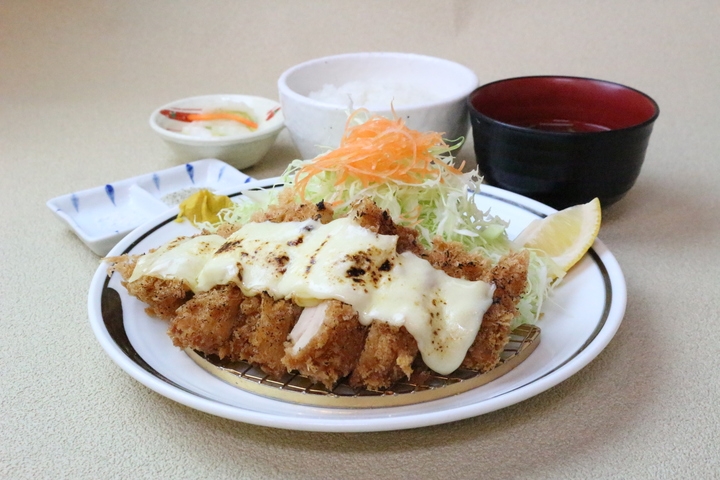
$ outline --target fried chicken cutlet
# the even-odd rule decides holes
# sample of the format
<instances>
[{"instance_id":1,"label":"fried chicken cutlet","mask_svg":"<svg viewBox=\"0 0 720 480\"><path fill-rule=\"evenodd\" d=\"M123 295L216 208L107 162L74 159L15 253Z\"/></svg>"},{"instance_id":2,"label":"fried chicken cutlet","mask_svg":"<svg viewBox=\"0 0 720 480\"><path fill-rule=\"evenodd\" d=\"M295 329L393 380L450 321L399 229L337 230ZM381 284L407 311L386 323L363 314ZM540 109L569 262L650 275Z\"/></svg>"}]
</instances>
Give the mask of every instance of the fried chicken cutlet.
<instances>
[{"instance_id":1,"label":"fried chicken cutlet","mask_svg":"<svg viewBox=\"0 0 720 480\"><path fill-rule=\"evenodd\" d=\"M192 297L192 291L183 281L175 279L167 279L149 276L144 276L132 282L129 281L139 257L138 255L125 255L117 257L110 257L105 260L111 263L107 274L117 271L123 279L122 284L130 294L149 306L145 310L148 315L165 320L173 320L176 310Z\"/></svg>"},{"instance_id":2,"label":"fried chicken cutlet","mask_svg":"<svg viewBox=\"0 0 720 480\"><path fill-rule=\"evenodd\" d=\"M521 251L504 256L491 270L490 277L496 287L493 296L493 302L484 315L480 329L462 364L463 367L483 373L493 369L500 361L500 357L509 340L511 331L510 327L511 323L518 313L517 308L518 301L526 289L529 260L529 255L527 251Z\"/></svg>"},{"instance_id":3,"label":"fried chicken cutlet","mask_svg":"<svg viewBox=\"0 0 720 480\"><path fill-rule=\"evenodd\" d=\"M147 313L170 321L169 334L174 344L182 348L191 348L223 358L250 362L276 378L293 369L329 387L347 375L352 386L376 389L387 388L400 379L413 374L413 364L418 357L418 343L404 327L396 327L378 321L362 326L353 307L335 300L325 302L321 312L317 307L303 308L288 300L277 300L267 294L245 296L236 285L224 285L193 295L189 288L176 280L145 276L126 284L130 293L148 304ZM512 254L504 258L494 267L486 257L465 251L460 244L436 240L431 249L426 249L417 242L418 233L413 229L395 224L387 213L368 198L353 206L350 214L361 227L382 235L397 235L397 253L408 251L426 260L435 268L454 278L491 282L496 286L491 305L484 315L477 335L463 362L463 367L486 371L495 366L508 339L510 323L517 313L515 306L527 283L527 252ZM333 219L332 209L322 203L297 205L289 197L280 203L254 215L253 221L278 223L311 219L326 223ZM126 281L138 257L124 256L109 260ZM297 345L302 332L303 315L317 317L314 321L318 326L302 345ZM233 229L225 229L224 236L231 234Z\"/></svg>"}]
</instances>

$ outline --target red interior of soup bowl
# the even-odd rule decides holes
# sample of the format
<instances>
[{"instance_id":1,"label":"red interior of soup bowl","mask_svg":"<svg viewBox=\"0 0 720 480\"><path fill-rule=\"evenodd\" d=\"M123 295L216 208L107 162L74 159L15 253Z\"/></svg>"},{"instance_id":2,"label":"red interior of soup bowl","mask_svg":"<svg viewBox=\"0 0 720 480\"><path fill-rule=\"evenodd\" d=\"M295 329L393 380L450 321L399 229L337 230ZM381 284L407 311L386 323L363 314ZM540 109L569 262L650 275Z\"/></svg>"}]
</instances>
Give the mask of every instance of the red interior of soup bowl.
<instances>
[{"instance_id":1,"label":"red interior of soup bowl","mask_svg":"<svg viewBox=\"0 0 720 480\"><path fill-rule=\"evenodd\" d=\"M657 104L648 96L634 89L616 83L577 77L535 76L503 80L480 87L470 97L470 105L481 114L500 122L516 126L558 132L588 132L631 128L654 120L660 112Z\"/></svg>"}]
</instances>

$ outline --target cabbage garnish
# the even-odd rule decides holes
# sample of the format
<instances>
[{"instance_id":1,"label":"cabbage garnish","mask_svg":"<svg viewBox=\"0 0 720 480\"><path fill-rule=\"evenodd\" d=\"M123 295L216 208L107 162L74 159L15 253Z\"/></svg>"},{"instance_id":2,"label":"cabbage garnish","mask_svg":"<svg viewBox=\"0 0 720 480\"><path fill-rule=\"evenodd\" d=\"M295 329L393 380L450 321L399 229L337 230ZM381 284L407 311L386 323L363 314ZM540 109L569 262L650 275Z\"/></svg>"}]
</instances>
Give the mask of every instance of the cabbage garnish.
<instances>
[{"instance_id":1,"label":"cabbage garnish","mask_svg":"<svg viewBox=\"0 0 720 480\"><path fill-rule=\"evenodd\" d=\"M475 171L458 175L444 169L436 168L436 175L427 177L420 183L399 182L390 180L363 185L361 181L349 176L338 186L335 172L325 171L311 178L304 189L305 201L316 203L322 200L331 206L340 215L345 215L356 200L366 197L371 197L381 209L387 210L397 224L416 228L420 233L420 241L426 246L431 246L433 237L441 236L444 240L461 242L468 249L483 248L485 254L496 260L510 250L510 243L505 230L508 224L503 220L479 209L474 200L474 192L479 190L482 179ZM292 162L281 178L286 185L294 186L297 172L314 160L297 160ZM450 165L453 157L437 155L437 161Z\"/></svg>"}]
</instances>

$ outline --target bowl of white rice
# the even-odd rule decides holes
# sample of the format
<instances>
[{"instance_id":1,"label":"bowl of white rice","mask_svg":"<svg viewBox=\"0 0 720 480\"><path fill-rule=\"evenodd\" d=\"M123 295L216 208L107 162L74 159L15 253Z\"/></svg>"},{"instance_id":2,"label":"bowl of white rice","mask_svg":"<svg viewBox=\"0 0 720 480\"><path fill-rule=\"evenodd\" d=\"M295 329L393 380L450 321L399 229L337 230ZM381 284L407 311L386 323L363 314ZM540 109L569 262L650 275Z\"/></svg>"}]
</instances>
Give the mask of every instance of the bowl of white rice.
<instances>
[{"instance_id":1,"label":"bowl of white rice","mask_svg":"<svg viewBox=\"0 0 720 480\"><path fill-rule=\"evenodd\" d=\"M180 160L185 162L208 158L215 158L226 162L239 169L250 167L262 159L272 146L284 126L284 119L280 104L275 100L250 95L232 94L215 94L198 96L175 100L156 109L151 115L149 121L151 128L161 137Z\"/></svg>"},{"instance_id":2,"label":"bowl of white rice","mask_svg":"<svg viewBox=\"0 0 720 480\"><path fill-rule=\"evenodd\" d=\"M358 109L365 109L371 114L402 118L410 128L421 131L442 132L448 143L461 143L468 134L469 124L467 97L478 85L478 79L474 72L465 66L449 60L417 54L385 52L369 52L343 54L315 59L299 64L285 71L278 80L279 96L289 133L302 158L309 159L339 146L350 113Z\"/></svg>"}]
</instances>

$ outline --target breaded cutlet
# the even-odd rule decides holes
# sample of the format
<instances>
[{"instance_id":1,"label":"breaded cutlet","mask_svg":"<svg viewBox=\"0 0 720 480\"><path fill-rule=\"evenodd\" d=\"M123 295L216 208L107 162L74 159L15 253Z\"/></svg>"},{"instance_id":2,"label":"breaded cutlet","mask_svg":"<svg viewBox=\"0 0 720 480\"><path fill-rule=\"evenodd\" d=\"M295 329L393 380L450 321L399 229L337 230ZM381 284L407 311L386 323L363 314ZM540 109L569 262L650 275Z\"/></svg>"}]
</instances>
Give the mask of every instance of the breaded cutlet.
<instances>
[{"instance_id":1,"label":"breaded cutlet","mask_svg":"<svg viewBox=\"0 0 720 480\"><path fill-rule=\"evenodd\" d=\"M207 354L215 354L221 359L247 361L254 364L270 375L280 376L287 371L281 361L284 354L284 343L293 326L303 309L288 300L276 300L264 293L250 297L245 296L235 284L217 286L206 292L199 293L179 308L170 322L168 333L175 346L197 350Z\"/></svg>"},{"instance_id":2,"label":"breaded cutlet","mask_svg":"<svg viewBox=\"0 0 720 480\"><path fill-rule=\"evenodd\" d=\"M240 304L236 326L226 344L221 347L220 351L224 352L223 358L233 361L249 361L253 353L253 347L249 340L251 334L261 315L262 299L262 295L256 295L252 296L246 296Z\"/></svg>"},{"instance_id":3,"label":"breaded cutlet","mask_svg":"<svg viewBox=\"0 0 720 480\"><path fill-rule=\"evenodd\" d=\"M458 242L450 242L437 238L433 239L433 248L422 253L420 256L426 260L436 269L444 271L448 276L473 281L477 281L481 280L487 282L492 282L492 262L487 258L479 254L473 253L466 251L462 244Z\"/></svg>"},{"instance_id":4,"label":"breaded cutlet","mask_svg":"<svg viewBox=\"0 0 720 480\"><path fill-rule=\"evenodd\" d=\"M222 358L225 352L223 348L228 341L238 321L240 305L245 297L235 284L228 285L219 285L206 292L199 293L177 309L168 329L168 334L173 341L173 344L181 348L190 348L201 351L207 354L217 354Z\"/></svg>"},{"instance_id":5,"label":"breaded cutlet","mask_svg":"<svg viewBox=\"0 0 720 480\"><path fill-rule=\"evenodd\" d=\"M285 343L287 338L301 313L302 309L289 300L275 300L269 295L262 293L260 315L253 318L256 320L248 335L248 343L252 352L247 361L258 366L265 372L278 378L288 371L283 362L283 358L285 354Z\"/></svg>"},{"instance_id":6,"label":"breaded cutlet","mask_svg":"<svg viewBox=\"0 0 720 480\"><path fill-rule=\"evenodd\" d=\"M252 363L271 375L278 377L287 372L287 368L282 364L282 359L285 354L285 341L303 309L289 300L276 300L267 294L263 293L252 297L247 297L240 303L234 328L223 345L217 345L217 352L221 357L230 360L240 360ZM332 210L321 202L316 204L306 203L300 205L293 203L289 190L281 193L281 202L253 215L251 221L260 222L267 221L277 223L312 219L325 223L332 220ZM227 228L223 233L227 235L232 234L235 228ZM200 302L206 297L198 294Z\"/></svg>"},{"instance_id":7,"label":"breaded cutlet","mask_svg":"<svg viewBox=\"0 0 720 480\"><path fill-rule=\"evenodd\" d=\"M417 242L418 232L414 229L396 224L392 219L388 212L378 207L374 201L368 197L366 197L352 205L350 214L359 225L375 233L382 235L394 235L398 236L397 246L396 247L397 253L402 253L407 251L419 255L424 252L424 248Z\"/></svg>"},{"instance_id":8,"label":"breaded cutlet","mask_svg":"<svg viewBox=\"0 0 720 480\"><path fill-rule=\"evenodd\" d=\"M312 219L324 224L328 223L334 219L334 212L332 208L321 201L315 204L307 202L298 204L294 202L294 194L292 189L284 189L279 195L277 204L270 205L266 210L255 212L251 217L250 221L255 222L263 222L267 221L277 223L296 221L302 221Z\"/></svg>"},{"instance_id":9,"label":"breaded cutlet","mask_svg":"<svg viewBox=\"0 0 720 480\"><path fill-rule=\"evenodd\" d=\"M374 322L370 326L366 340L356 368L353 371L349 379L350 385L354 387L364 387L372 389L381 389L389 387L403 377L409 377L413 372L413 363L418 353L418 346L414 337L403 327L398 327L380 322Z\"/></svg>"},{"instance_id":10,"label":"breaded cutlet","mask_svg":"<svg viewBox=\"0 0 720 480\"><path fill-rule=\"evenodd\" d=\"M526 291L529 260L529 253L525 250L502 257L492 269L491 278L496 287L493 296L493 302L484 315L480 329L462 364L463 367L481 372L487 372L498 364L502 353L509 340L511 323L518 313L516 306L521 296Z\"/></svg>"},{"instance_id":11,"label":"breaded cutlet","mask_svg":"<svg viewBox=\"0 0 720 480\"><path fill-rule=\"evenodd\" d=\"M355 369L365 342L367 327L359 322L358 314L351 306L336 300L330 300L323 303L321 307L313 307L306 310L306 314L312 312L322 316L322 322L317 331L312 337L309 342L297 351L293 342L287 342L285 348L285 355L282 361L289 371L296 370L316 382L323 383L326 387L331 389L340 379L346 376Z\"/></svg>"},{"instance_id":12,"label":"breaded cutlet","mask_svg":"<svg viewBox=\"0 0 720 480\"><path fill-rule=\"evenodd\" d=\"M129 292L149 305L147 310L150 315L171 320L169 333L176 345L195 349L227 359L249 361L274 377L280 377L289 370L295 370L329 387L348 375L352 386L380 389L389 387L398 380L413 374L413 364L418 355L417 341L404 329L374 321L368 328L360 324L357 313L349 306L333 299L319 331L304 348L294 352L288 338L303 309L289 300L276 300L265 293L246 298L236 286L222 286L194 296L182 282L143 276L134 282L126 284ZM474 281L481 280L496 284L492 305L485 314L478 334L463 363L463 367L485 372L495 367L509 338L509 325L517 314L516 306L527 285L528 252L514 253L502 258L495 267L485 256L466 251L461 244L436 239L431 249L426 249L417 241L418 233L413 229L395 224L388 214L368 198L353 205L350 213L361 226L380 234L398 236L397 251L414 253L451 277ZM253 216L254 221L286 222L313 219L326 223L332 220L333 210L321 203L296 205L289 193L285 201ZM137 256L120 256L109 260L125 280L131 276Z\"/></svg>"},{"instance_id":13,"label":"breaded cutlet","mask_svg":"<svg viewBox=\"0 0 720 480\"><path fill-rule=\"evenodd\" d=\"M107 257L106 261L111 262L108 271L108 275L116 271L122 276L122 285L127 289L128 293L148 305L145 310L148 315L165 320L171 320L174 316L177 309L193 296L190 289L183 281L174 279L164 279L148 276L141 277L136 280L129 282L138 259L140 255L123 255L116 257Z\"/></svg>"}]
</instances>

